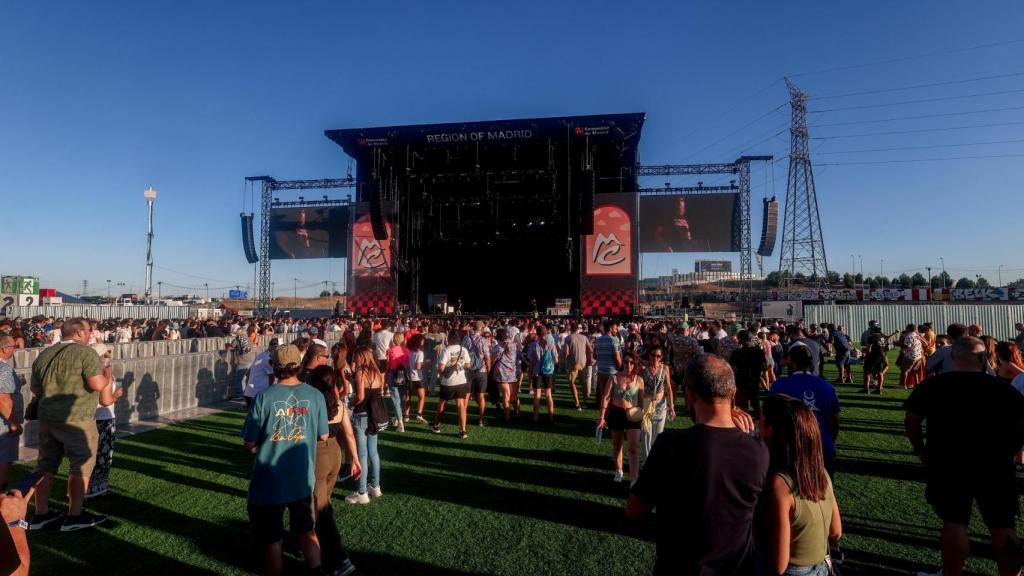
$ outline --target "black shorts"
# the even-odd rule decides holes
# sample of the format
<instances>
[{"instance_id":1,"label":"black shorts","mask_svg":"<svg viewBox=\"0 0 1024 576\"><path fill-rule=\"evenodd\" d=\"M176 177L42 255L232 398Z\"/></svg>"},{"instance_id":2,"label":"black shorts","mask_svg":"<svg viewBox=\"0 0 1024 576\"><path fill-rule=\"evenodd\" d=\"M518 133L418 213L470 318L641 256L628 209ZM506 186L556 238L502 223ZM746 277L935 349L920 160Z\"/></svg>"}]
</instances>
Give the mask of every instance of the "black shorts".
<instances>
[{"instance_id":1,"label":"black shorts","mask_svg":"<svg viewBox=\"0 0 1024 576\"><path fill-rule=\"evenodd\" d=\"M610 430L615 431L632 430L641 428L642 422L632 422L628 420L626 410L620 407L612 405L608 407L606 419L606 424Z\"/></svg>"},{"instance_id":2,"label":"black shorts","mask_svg":"<svg viewBox=\"0 0 1024 576\"><path fill-rule=\"evenodd\" d=\"M289 521L291 532L296 535L308 534L314 531L314 507L312 495L303 499L279 505L265 506L248 503L248 513L255 543L262 548L283 540L284 536L284 524L283 515L286 508L289 513Z\"/></svg>"},{"instance_id":3,"label":"black shorts","mask_svg":"<svg viewBox=\"0 0 1024 576\"><path fill-rule=\"evenodd\" d=\"M541 374L532 377L531 389L538 390L544 390L553 389L554 375L547 375Z\"/></svg>"},{"instance_id":4,"label":"black shorts","mask_svg":"<svg viewBox=\"0 0 1024 576\"><path fill-rule=\"evenodd\" d=\"M442 400L452 400L465 397L469 392L469 385L466 383L448 386L440 386L439 398Z\"/></svg>"},{"instance_id":5,"label":"black shorts","mask_svg":"<svg viewBox=\"0 0 1024 576\"><path fill-rule=\"evenodd\" d=\"M969 525L972 508L972 502L976 501L984 523L991 529L1004 528L1014 528L1019 509L1014 466L1010 465L998 473L994 471L984 472L973 469L966 474L955 472L929 472L926 488L926 499L939 518L947 522L963 525Z\"/></svg>"},{"instance_id":6,"label":"black shorts","mask_svg":"<svg viewBox=\"0 0 1024 576\"><path fill-rule=\"evenodd\" d=\"M423 380L409 380L408 383L409 389L411 392L415 392L421 389L426 389L426 382Z\"/></svg>"},{"instance_id":7,"label":"black shorts","mask_svg":"<svg viewBox=\"0 0 1024 576\"><path fill-rule=\"evenodd\" d=\"M470 393L474 395L487 393L487 372L481 371L470 371L466 373Z\"/></svg>"}]
</instances>

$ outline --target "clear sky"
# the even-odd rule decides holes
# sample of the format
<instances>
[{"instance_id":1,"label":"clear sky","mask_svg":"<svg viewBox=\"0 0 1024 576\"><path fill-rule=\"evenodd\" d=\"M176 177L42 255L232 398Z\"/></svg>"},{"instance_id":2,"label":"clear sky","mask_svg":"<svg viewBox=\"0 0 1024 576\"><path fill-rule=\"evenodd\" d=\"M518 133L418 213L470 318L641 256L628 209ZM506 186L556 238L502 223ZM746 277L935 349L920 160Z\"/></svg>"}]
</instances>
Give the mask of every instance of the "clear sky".
<instances>
[{"instance_id":1,"label":"clear sky","mask_svg":"<svg viewBox=\"0 0 1024 576\"><path fill-rule=\"evenodd\" d=\"M1020 236L1024 191L1024 4L1011 0L976 3L920 1L882 2L446 2L7 2L0 4L0 200L5 238L0 273L39 275L43 285L76 294L87 279L92 293L104 294L107 279L141 293L145 270L145 186L156 188L155 278L169 294L209 284L212 290L252 282L253 270L243 258L237 213L251 209L243 177L265 173L280 179L344 176L349 159L321 133L326 128L634 111L648 113L640 154L644 163L729 162L741 153L774 154L781 161L754 172L755 242L759 234L759 197L785 194L789 111L781 76L790 75L811 95L811 137L812 156L830 269L850 271L851 254L866 273L892 275L939 268L940 256L953 276L983 274L995 283L1000 264L1004 281L1024 276ZM276 292L316 292L326 281L344 282L344 260L273 263ZM693 256L646 255L644 275L693 270ZM778 256L765 262L766 271L778 269ZM998 156L940 161L921 159Z\"/></svg>"}]
</instances>

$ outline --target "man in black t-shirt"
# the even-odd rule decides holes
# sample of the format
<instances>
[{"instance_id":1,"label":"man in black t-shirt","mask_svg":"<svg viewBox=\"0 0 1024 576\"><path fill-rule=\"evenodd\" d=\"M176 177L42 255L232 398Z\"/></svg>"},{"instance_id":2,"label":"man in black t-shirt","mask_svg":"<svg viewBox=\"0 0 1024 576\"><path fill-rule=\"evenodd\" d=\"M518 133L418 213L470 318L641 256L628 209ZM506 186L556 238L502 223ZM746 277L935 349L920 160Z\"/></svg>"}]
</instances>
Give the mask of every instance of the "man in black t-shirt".
<instances>
[{"instance_id":1,"label":"man in black t-shirt","mask_svg":"<svg viewBox=\"0 0 1024 576\"><path fill-rule=\"evenodd\" d=\"M765 482L769 460L767 448L757 439L737 428L733 420L732 402L736 389L732 370L724 360L714 355L706 355L694 360L686 370L686 389L687 405L696 425L686 430L669 430L659 435L632 490L626 511L627 517L636 521L657 507L657 557L653 573L692 576L748 576L754 573L754 546L752 531L754 511Z\"/></svg>"},{"instance_id":2,"label":"man in black t-shirt","mask_svg":"<svg viewBox=\"0 0 1024 576\"><path fill-rule=\"evenodd\" d=\"M1014 457L1024 444L1024 397L1009 385L985 373L987 358L984 344L977 338L967 336L957 339L951 352L955 370L929 378L916 387L905 403L906 431L916 453L926 467L926 499L943 522L940 544L943 563L942 574L954 576L961 573L969 551L968 529L973 501L977 502L980 513L991 534L993 550L1001 575L1018 574L1024 561L1015 528L1016 517L1019 511L1016 489ZM922 432L926 422L927 436Z\"/></svg>"}]
</instances>

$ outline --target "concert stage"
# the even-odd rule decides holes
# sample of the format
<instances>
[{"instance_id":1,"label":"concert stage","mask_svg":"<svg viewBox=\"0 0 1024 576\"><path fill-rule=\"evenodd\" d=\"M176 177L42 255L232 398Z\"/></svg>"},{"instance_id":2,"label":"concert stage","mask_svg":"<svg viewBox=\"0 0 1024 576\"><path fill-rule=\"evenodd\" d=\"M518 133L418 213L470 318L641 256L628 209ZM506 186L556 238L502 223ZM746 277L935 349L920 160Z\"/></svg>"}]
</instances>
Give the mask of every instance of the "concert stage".
<instances>
[{"instance_id":1,"label":"concert stage","mask_svg":"<svg viewBox=\"0 0 1024 576\"><path fill-rule=\"evenodd\" d=\"M348 293L349 309L357 313L392 313L397 309L435 313L438 301L453 306L461 300L463 313L506 311L526 312L555 306L555 299L572 299L573 308L592 314L629 314L635 304L638 267L636 211L638 148L645 115L621 114L331 130L324 133L356 161L356 201L352 211Z\"/></svg>"}]
</instances>

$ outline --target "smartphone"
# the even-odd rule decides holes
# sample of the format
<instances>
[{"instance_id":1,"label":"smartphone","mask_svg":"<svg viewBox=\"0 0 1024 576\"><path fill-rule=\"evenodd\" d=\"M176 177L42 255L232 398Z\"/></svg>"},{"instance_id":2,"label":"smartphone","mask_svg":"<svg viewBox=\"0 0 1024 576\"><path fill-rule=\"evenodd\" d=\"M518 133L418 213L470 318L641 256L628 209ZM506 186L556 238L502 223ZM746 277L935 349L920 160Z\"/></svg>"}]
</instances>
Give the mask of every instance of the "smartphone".
<instances>
[{"instance_id":1,"label":"smartphone","mask_svg":"<svg viewBox=\"0 0 1024 576\"><path fill-rule=\"evenodd\" d=\"M13 489L18 490L23 496L26 495L35 488L42 478L42 473L32 472L22 477L13 487Z\"/></svg>"}]
</instances>

